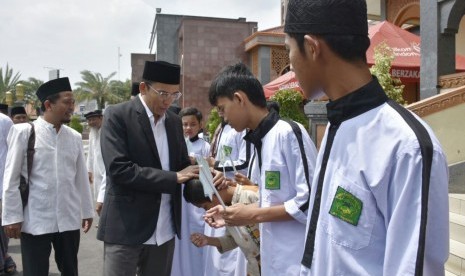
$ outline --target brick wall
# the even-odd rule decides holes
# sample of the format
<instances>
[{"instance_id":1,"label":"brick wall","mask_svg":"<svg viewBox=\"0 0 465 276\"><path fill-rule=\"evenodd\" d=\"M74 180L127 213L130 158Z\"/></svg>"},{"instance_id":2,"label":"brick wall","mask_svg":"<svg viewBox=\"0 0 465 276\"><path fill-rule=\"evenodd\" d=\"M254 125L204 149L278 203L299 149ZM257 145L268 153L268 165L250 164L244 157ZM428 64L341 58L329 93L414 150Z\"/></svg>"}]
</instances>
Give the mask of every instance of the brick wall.
<instances>
[{"instance_id":1,"label":"brick wall","mask_svg":"<svg viewBox=\"0 0 465 276\"><path fill-rule=\"evenodd\" d=\"M212 80L223 67L234 63L240 61L248 64L248 58L244 48L244 39L251 35L257 23L226 19L185 19L181 23L179 31L179 48L183 57L183 79L182 83L183 97L179 103L181 107L195 106L203 113L206 122L207 116L211 108L208 98L208 90Z\"/></svg>"}]
</instances>

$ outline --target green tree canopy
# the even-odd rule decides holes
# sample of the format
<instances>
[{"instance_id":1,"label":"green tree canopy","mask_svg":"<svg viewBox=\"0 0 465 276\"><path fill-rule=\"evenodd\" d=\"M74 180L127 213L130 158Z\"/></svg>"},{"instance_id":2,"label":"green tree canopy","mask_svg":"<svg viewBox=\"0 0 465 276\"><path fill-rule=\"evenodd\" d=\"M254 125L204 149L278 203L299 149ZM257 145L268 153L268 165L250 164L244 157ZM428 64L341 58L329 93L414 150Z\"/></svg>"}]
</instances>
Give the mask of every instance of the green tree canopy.
<instances>
[{"instance_id":1,"label":"green tree canopy","mask_svg":"<svg viewBox=\"0 0 465 276\"><path fill-rule=\"evenodd\" d=\"M96 100L98 109L105 109L105 103L117 103L126 100L124 97L124 86L122 82L118 81L109 81L116 73L115 71L106 77L104 77L99 73L95 73L88 70L81 71L82 81L75 84L79 87L74 91L76 101L89 100Z\"/></svg>"},{"instance_id":2,"label":"green tree canopy","mask_svg":"<svg viewBox=\"0 0 465 276\"><path fill-rule=\"evenodd\" d=\"M221 123L221 119L219 115L216 107L215 107L213 108L212 108L209 114L208 119L206 126L206 128L209 134L210 141L212 141L214 133L218 125Z\"/></svg>"},{"instance_id":3,"label":"green tree canopy","mask_svg":"<svg viewBox=\"0 0 465 276\"><path fill-rule=\"evenodd\" d=\"M375 47L374 52L374 57L375 63L370 69L371 73L377 77L379 82L389 98L395 101L400 104L404 104L408 103L403 99L403 90L404 86L401 81L397 78L393 78L390 73L391 64L394 59L394 55L392 50L384 41Z\"/></svg>"},{"instance_id":4,"label":"green tree canopy","mask_svg":"<svg viewBox=\"0 0 465 276\"><path fill-rule=\"evenodd\" d=\"M127 80L123 82L118 80L114 80L110 81L110 87L111 93L116 96L111 98L106 101L110 104L116 104L130 99L132 86L132 82L128 79Z\"/></svg>"},{"instance_id":5,"label":"green tree canopy","mask_svg":"<svg viewBox=\"0 0 465 276\"><path fill-rule=\"evenodd\" d=\"M300 123L306 127L304 128L308 128L308 120L304 113L303 108L303 101L304 99L302 95L299 91L292 89L286 89L276 92L270 99L270 100L278 102L280 106L280 116L286 119L290 119Z\"/></svg>"},{"instance_id":6,"label":"green tree canopy","mask_svg":"<svg viewBox=\"0 0 465 276\"><path fill-rule=\"evenodd\" d=\"M36 92L40 86L44 83L44 81L31 77L26 81L20 81L25 87L25 99L28 103L32 104L34 108L37 108L41 106L41 104L40 100L36 97Z\"/></svg>"},{"instance_id":7,"label":"green tree canopy","mask_svg":"<svg viewBox=\"0 0 465 276\"><path fill-rule=\"evenodd\" d=\"M80 116L78 115L73 115L69 124L69 126L80 133L82 133L83 129L83 127L80 121Z\"/></svg>"},{"instance_id":8,"label":"green tree canopy","mask_svg":"<svg viewBox=\"0 0 465 276\"><path fill-rule=\"evenodd\" d=\"M18 84L21 75L18 71L15 75L13 72L13 69L9 67L8 62L4 71L0 66L0 102L3 102L5 99L5 93L10 90L14 90L14 89L17 83Z\"/></svg>"}]
</instances>

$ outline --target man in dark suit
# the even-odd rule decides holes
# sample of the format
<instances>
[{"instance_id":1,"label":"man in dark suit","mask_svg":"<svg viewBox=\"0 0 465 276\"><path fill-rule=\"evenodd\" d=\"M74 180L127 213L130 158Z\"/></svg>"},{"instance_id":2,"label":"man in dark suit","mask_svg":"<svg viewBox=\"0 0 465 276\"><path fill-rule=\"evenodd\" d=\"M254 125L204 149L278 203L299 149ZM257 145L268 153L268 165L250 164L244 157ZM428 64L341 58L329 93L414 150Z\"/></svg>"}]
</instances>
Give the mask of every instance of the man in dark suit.
<instances>
[{"instance_id":1,"label":"man in dark suit","mask_svg":"<svg viewBox=\"0 0 465 276\"><path fill-rule=\"evenodd\" d=\"M139 86L140 94L130 101L109 107L105 113L101 136L101 148L107 175L107 190L98 229L97 239L104 241L104 276L129 276L137 274L141 276L154 275L170 275L174 244L174 236L180 234L181 218L181 183L197 176L198 166L190 166L187 149L184 140L180 118L168 109L171 103L182 95L179 91L180 66L160 61L151 62L146 61L142 81Z\"/></svg>"}]
</instances>

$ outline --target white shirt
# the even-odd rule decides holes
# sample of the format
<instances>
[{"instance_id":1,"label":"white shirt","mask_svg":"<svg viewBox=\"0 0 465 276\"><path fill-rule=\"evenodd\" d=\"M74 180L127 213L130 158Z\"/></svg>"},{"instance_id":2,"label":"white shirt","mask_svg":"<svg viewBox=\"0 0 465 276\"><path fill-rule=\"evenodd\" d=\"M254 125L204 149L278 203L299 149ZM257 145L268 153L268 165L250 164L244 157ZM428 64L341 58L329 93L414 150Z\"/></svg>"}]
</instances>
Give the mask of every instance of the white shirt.
<instances>
[{"instance_id":1,"label":"white shirt","mask_svg":"<svg viewBox=\"0 0 465 276\"><path fill-rule=\"evenodd\" d=\"M233 165L237 167L247 161L246 155L247 157L246 143L243 139L247 131L238 132L234 129L227 123L223 128L220 139L218 140L217 153L215 157L215 160L220 162L219 167L219 171L223 167L231 167L233 163ZM222 150L225 146L231 149L230 158L223 156ZM226 171L225 177L232 179L234 178L234 171ZM243 174L247 176L247 168L238 171Z\"/></svg>"},{"instance_id":2,"label":"white shirt","mask_svg":"<svg viewBox=\"0 0 465 276\"><path fill-rule=\"evenodd\" d=\"M106 179L104 182L105 173L105 169L102 155L101 151L100 138L100 129L91 128L89 136L89 152L87 158L87 170L92 173L93 177L94 196L97 200L97 202L103 202L104 198L105 187L101 188L106 183Z\"/></svg>"},{"instance_id":3,"label":"white shirt","mask_svg":"<svg viewBox=\"0 0 465 276\"><path fill-rule=\"evenodd\" d=\"M13 124L12 120L7 116L2 113L0 113L0 192L3 188L3 178L7 153L8 152L7 137L10 129ZM0 201L1 199L1 194L0 196Z\"/></svg>"},{"instance_id":4,"label":"white shirt","mask_svg":"<svg viewBox=\"0 0 465 276\"><path fill-rule=\"evenodd\" d=\"M215 247L207 246L204 250L205 276L225 276L246 275L247 271L246 264L247 262L244 254L237 248L228 252L221 254ZM222 171L221 167L231 167L231 163L237 166L243 164L246 160L246 142L242 139L247 131L238 132L232 128L229 124L226 123L217 142L217 153L215 157L215 160L220 162L218 170ZM213 237L220 237L225 235L227 229L223 228L217 229L213 228L206 224L204 234ZM221 161L221 152L224 146L231 148L231 158L225 158ZM234 171L226 171L225 177L232 179L234 178ZM239 170L242 174L247 175L247 167L243 170Z\"/></svg>"},{"instance_id":5,"label":"white shirt","mask_svg":"<svg viewBox=\"0 0 465 276\"><path fill-rule=\"evenodd\" d=\"M98 193L97 197L96 202L103 203L104 201L105 194L106 190L106 171L104 170L102 178L102 180Z\"/></svg>"},{"instance_id":6,"label":"white shirt","mask_svg":"<svg viewBox=\"0 0 465 276\"><path fill-rule=\"evenodd\" d=\"M167 194L162 194L156 229L153 234L144 244L161 245L170 240L175 236L174 226L172 222L172 214L170 200L171 202L171 195ZM167 135L165 125L166 114L159 118L155 124L154 116L150 109L149 109L139 93L140 99L147 113L155 140L161 165L163 170L168 171L170 170L169 161L169 153Z\"/></svg>"},{"instance_id":7,"label":"white shirt","mask_svg":"<svg viewBox=\"0 0 465 276\"><path fill-rule=\"evenodd\" d=\"M35 143L35 151L30 180L30 187L28 203L23 212L19 189L20 175L27 176L26 150L31 129L30 125L25 123L14 125L11 129L8 136L8 152L4 178L3 201L3 225L7 225L22 222L22 232L37 235L81 229L82 219L92 218L94 214L91 193L83 151L81 135L70 127L62 125L58 131L40 116L34 123L36 136Z\"/></svg>"},{"instance_id":8,"label":"white shirt","mask_svg":"<svg viewBox=\"0 0 465 276\"><path fill-rule=\"evenodd\" d=\"M306 179L302 157L297 138L289 123L279 119L262 139L262 148L261 153L262 165L260 170L257 149L254 160L251 164L251 179L259 179L259 207L270 207L280 205L284 205L286 211L294 220L260 223L260 233L261 275L295 275L299 273L301 260L304 248L305 233L307 210L303 211L299 209L309 201L309 184ZM303 125L298 124L302 133L302 140L308 165L309 181L313 178L317 153L316 149ZM278 177L279 184L272 187L267 186L267 176L271 174Z\"/></svg>"},{"instance_id":9,"label":"white shirt","mask_svg":"<svg viewBox=\"0 0 465 276\"><path fill-rule=\"evenodd\" d=\"M415 134L400 115L389 104L385 103L377 107L341 123L336 133L331 149L322 188L320 211L317 226L311 271L302 265L301 275L414 275L418 245L421 205L422 161L419 144ZM448 187L448 171L446 159L438 141L429 127L419 119L428 131L433 143L433 156L429 196L424 270L422 275L444 275L444 264L449 256ZM350 193L362 202L361 214L355 226L329 213L339 187ZM318 180L324 152L327 143L329 124L321 145L321 149L317 161L317 168L313 182L314 188ZM315 188L311 192L310 206L314 206Z\"/></svg>"},{"instance_id":10,"label":"white shirt","mask_svg":"<svg viewBox=\"0 0 465 276\"><path fill-rule=\"evenodd\" d=\"M203 275L204 271L203 258L203 254L204 248L199 248L192 244L190 240L190 235L195 232L204 233L205 223L203 217L205 212L203 209L195 207L194 205L186 202L183 197L182 202L181 239L175 238L175 247L172 265L171 276L178 276ZM209 156L210 146L205 140L200 138L195 141L191 142L189 156L201 156L205 158ZM184 189L184 184L182 188Z\"/></svg>"},{"instance_id":11,"label":"white shirt","mask_svg":"<svg viewBox=\"0 0 465 276\"><path fill-rule=\"evenodd\" d=\"M205 139L199 137L196 141L193 142L189 141L189 145L188 149L189 151L188 155L192 157L196 157L198 156L206 158L209 156L210 150L210 144L204 140Z\"/></svg>"}]
</instances>

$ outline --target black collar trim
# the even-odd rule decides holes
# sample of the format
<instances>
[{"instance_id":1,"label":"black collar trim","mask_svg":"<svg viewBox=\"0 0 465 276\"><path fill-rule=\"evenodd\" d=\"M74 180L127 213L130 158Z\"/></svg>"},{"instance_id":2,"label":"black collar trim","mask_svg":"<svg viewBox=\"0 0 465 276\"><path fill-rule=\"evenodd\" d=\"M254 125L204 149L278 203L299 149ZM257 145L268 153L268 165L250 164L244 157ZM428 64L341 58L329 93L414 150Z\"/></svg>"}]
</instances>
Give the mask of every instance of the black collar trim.
<instances>
[{"instance_id":1,"label":"black collar trim","mask_svg":"<svg viewBox=\"0 0 465 276\"><path fill-rule=\"evenodd\" d=\"M198 133L197 135L191 138L189 138L190 142L193 142L191 143L195 142L200 139Z\"/></svg>"},{"instance_id":2,"label":"black collar trim","mask_svg":"<svg viewBox=\"0 0 465 276\"><path fill-rule=\"evenodd\" d=\"M257 128L255 130L251 130L244 136L244 140L248 141L254 144L254 145L258 145L261 144L261 140L274 126L279 120L280 118L278 114L273 110L268 113L268 114L259 124Z\"/></svg>"},{"instance_id":3,"label":"black collar trim","mask_svg":"<svg viewBox=\"0 0 465 276\"><path fill-rule=\"evenodd\" d=\"M330 101L327 105L327 114L329 122L333 125L338 125L344 121L353 118L379 106L387 102L388 98L375 76L373 78L369 83L345 96L334 101Z\"/></svg>"}]
</instances>

